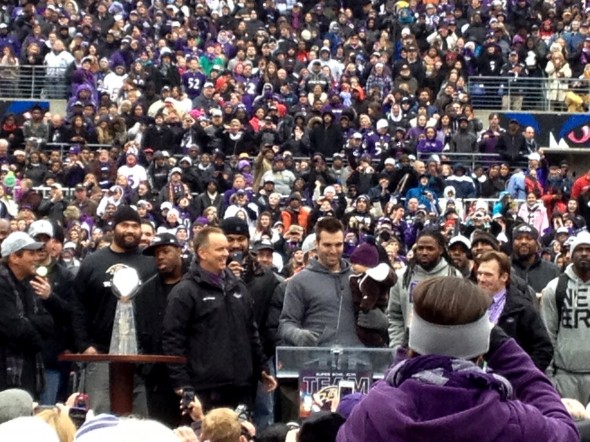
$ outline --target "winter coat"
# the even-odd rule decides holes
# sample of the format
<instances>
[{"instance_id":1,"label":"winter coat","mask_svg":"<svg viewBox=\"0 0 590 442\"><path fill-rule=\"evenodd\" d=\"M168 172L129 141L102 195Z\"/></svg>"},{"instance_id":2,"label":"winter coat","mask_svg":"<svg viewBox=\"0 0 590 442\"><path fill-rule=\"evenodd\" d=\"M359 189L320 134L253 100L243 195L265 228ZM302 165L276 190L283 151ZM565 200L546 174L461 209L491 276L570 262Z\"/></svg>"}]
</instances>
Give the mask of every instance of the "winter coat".
<instances>
[{"instance_id":1,"label":"winter coat","mask_svg":"<svg viewBox=\"0 0 590 442\"><path fill-rule=\"evenodd\" d=\"M512 266L513 272L523 279L529 285L534 289L536 293L541 293L550 281L559 276L561 272L556 265L548 261L542 259L538 256L533 264L526 268L521 262L514 258L512 260Z\"/></svg>"},{"instance_id":2,"label":"winter coat","mask_svg":"<svg viewBox=\"0 0 590 442\"><path fill-rule=\"evenodd\" d=\"M37 377L44 374L40 372L41 368L37 363L43 348L43 339L51 335L53 331L53 320L41 304L28 281L18 281L12 272L5 264L1 264L3 268L0 274L0 391L10 388L21 388L27 391L34 397L40 392ZM22 360L22 372L20 381L13 379L9 376L8 369L16 364L10 362L9 358L15 357ZM22 310L18 308L20 302Z\"/></svg>"},{"instance_id":3,"label":"winter coat","mask_svg":"<svg viewBox=\"0 0 590 442\"><path fill-rule=\"evenodd\" d=\"M170 293L164 319L162 341L164 353L168 355L187 356L187 364L169 365L170 375L174 388L192 386L197 390L228 386L243 387L252 385L253 380L259 378L264 366L262 350L254 315L253 301L244 283L238 279L227 268L222 275L222 284L212 280L211 276L194 262L189 271Z\"/></svg>"},{"instance_id":4,"label":"winter coat","mask_svg":"<svg viewBox=\"0 0 590 442\"><path fill-rule=\"evenodd\" d=\"M386 374L386 378L372 387L368 395L361 399L338 432L337 442L428 442L433 440L461 442L465 441L492 442L550 441L577 442L579 438L573 421L548 378L535 367L531 360L515 341L510 339L499 347L487 361L490 368L511 385L510 394L495 380L473 368L462 375L456 372L460 377L460 386L438 385L428 381L432 376L403 377ZM401 373L398 365L390 371L396 375ZM471 376L474 382L461 382Z\"/></svg>"},{"instance_id":5,"label":"winter coat","mask_svg":"<svg viewBox=\"0 0 590 442\"><path fill-rule=\"evenodd\" d=\"M516 287L511 284L507 289L506 300L505 305L499 318L497 325L501 327L507 335L514 338L524 351L528 354L539 369L544 372L551 362L553 355L553 347L550 340L540 315L535 306L530 300L527 294L521 293Z\"/></svg>"}]
</instances>

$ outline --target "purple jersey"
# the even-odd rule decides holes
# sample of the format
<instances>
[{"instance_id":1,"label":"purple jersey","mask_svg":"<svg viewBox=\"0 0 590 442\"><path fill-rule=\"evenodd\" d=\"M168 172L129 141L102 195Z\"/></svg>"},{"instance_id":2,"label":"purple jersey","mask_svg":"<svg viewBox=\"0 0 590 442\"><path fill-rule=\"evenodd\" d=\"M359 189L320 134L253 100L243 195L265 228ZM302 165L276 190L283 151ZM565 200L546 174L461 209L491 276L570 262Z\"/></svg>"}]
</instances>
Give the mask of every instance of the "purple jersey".
<instances>
[{"instance_id":1,"label":"purple jersey","mask_svg":"<svg viewBox=\"0 0 590 442\"><path fill-rule=\"evenodd\" d=\"M205 75L203 73L196 71L189 71L191 70L185 72L182 76L182 83L185 91L190 99L193 99L200 95L201 91L206 79Z\"/></svg>"}]
</instances>

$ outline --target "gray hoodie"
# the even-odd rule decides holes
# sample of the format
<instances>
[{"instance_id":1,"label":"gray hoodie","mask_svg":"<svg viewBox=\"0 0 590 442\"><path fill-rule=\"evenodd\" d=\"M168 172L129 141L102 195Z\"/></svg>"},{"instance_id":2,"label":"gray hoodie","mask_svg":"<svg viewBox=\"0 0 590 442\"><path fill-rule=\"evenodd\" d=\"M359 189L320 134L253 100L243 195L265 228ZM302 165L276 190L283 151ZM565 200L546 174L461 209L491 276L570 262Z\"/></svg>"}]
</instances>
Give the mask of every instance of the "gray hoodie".
<instances>
[{"instance_id":1,"label":"gray hoodie","mask_svg":"<svg viewBox=\"0 0 590 442\"><path fill-rule=\"evenodd\" d=\"M442 259L432 270L428 271L416 264L407 286L404 286L404 274L406 269L400 269L397 273L398 278L397 283L391 288L387 313L389 324L389 328L390 348L395 348L403 344L406 330L409 326L413 310L411 297L411 293L419 282L432 277L441 276L453 276L462 277L460 271L448 264L446 260Z\"/></svg>"},{"instance_id":2,"label":"gray hoodie","mask_svg":"<svg viewBox=\"0 0 590 442\"><path fill-rule=\"evenodd\" d=\"M297 332L302 329L310 331L316 335L315 346L326 347L338 344L349 347L364 347L357 337L349 279L351 272L349 263L341 260L341 271L332 273L317 260L312 260L305 269L287 281L286 294L280 319L279 332L285 345L298 346Z\"/></svg>"},{"instance_id":3,"label":"gray hoodie","mask_svg":"<svg viewBox=\"0 0 590 442\"><path fill-rule=\"evenodd\" d=\"M572 263L566 268L565 273L569 278L566 296L563 303L561 321L558 317L556 302L556 291L558 278L553 279L542 292L541 305L541 315L547 328L549 336L554 347L554 363L557 368L561 368L571 372L590 373L590 347L588 343L590 339L590 312L589 307L590 299L590 281L585 283L575 274Z\"/></svg>"}]
</instances>

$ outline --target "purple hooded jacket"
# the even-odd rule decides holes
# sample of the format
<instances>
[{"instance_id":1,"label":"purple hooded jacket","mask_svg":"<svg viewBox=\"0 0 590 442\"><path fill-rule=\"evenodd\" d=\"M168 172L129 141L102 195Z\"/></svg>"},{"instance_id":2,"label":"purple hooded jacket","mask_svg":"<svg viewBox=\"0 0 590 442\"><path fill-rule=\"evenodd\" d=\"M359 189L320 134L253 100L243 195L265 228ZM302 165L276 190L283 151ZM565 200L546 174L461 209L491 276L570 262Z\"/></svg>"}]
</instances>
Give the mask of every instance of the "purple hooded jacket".
<instances>
[{"instance_id":1,"label":"purple hooded jacket","mask_svg":"<svg viewBox=\"0 0 590 442\"><path fill-rule=\"evenodd\" d=\"M426 383L409 377L395 385L385 380L378 382L362 400L355 406L346 422L339 430L337 442L392 442L469 441L488 442L545 441L578 442L579 438L575 425L547 377L536 368L530 358L511 338L499 347L488 362L490 367L510 382L513 388L513 399L503 399L501 393L488 385L464 387Z\"/></svg>"}]
</instances>

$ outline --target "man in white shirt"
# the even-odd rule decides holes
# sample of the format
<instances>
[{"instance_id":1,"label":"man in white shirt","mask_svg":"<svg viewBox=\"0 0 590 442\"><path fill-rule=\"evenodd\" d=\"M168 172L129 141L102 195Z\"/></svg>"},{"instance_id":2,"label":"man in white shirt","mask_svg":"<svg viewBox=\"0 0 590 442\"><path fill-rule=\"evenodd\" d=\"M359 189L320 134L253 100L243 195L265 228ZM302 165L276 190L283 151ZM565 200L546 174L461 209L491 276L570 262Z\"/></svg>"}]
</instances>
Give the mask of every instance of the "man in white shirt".
<instances>
[{"instance_id":1,"label":"man in white shirt","mask_svg":"<svg viewBox=\"0 0 590 442\"><path fill-rule=\"evenodd\" d=\"M132 189L136 189L141 181L147 181L147 174L145 168L137 163L137 157L135 153L131 152L126 155L126 164L118 168L118 175L124 175L128 180L129 185Z\"/></svg>"}]
</instances>

